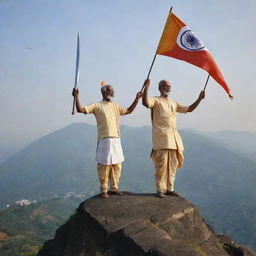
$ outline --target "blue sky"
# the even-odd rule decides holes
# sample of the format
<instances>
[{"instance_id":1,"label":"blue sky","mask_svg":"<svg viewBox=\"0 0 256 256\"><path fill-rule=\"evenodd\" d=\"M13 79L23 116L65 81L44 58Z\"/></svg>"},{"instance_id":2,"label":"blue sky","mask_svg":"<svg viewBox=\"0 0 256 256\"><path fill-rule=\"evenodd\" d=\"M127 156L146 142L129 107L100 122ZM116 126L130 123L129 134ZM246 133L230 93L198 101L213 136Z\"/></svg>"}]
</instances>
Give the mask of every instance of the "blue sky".
<instances>
[{"instance_id":1,"label":"blue sky","mask_svg":"<svg viewBox=\"0 0 256 256\"><path fill-rule=\"evenodd\" d=\"M207 131L230 130L256 131L256 116L254 96L256 92L254 81L256 55L254 50L256 17L255 19L256 0L228 0L224 1L196 0L159 1L155 0L30 0L0 0L0 104L1 110L0 147L25 143L53 131L75 122L86 122L95 124L94 116L71 115L72 101L71 93L74 82L76 42L76 35L79 30L81 43L80 78L79 84L81 103L85 105L100 100L100 82L104 80L114 86L116 93L115 101L124 106L129 106L136 94L140 89L149 69L171 5L175 14L187 24L203 41L214 57L235 97L234 101L230 101L224 90L211 79L206 90L206 100L191 114L179 116L179 128L190 128ZM173 85L171 97L182 104L189 105L196 99L207 77L206 72L184 62L158 55L151 76L150 95L158 95L157 84L160 79L169 79ZM132 126L150 125L149 111L140 105L133 114L122 118L122 123Z\"/></svg>"}]
</instances>

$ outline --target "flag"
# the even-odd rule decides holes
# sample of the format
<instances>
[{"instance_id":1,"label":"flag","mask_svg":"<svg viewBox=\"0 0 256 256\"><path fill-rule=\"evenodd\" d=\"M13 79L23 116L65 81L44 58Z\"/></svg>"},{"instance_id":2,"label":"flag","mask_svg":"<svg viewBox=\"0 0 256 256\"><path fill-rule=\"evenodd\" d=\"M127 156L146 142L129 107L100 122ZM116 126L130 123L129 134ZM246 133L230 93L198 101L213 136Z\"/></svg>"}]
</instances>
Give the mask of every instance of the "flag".
<instances>
[{"instance_id":1,"label":"flag","mask_svg":"<svg viewBox=\"0 0 256 256\"><path fill-rule=\"evenodd\" d=\"M165 27L163 32L157 49L156 54L163 55L175 58L189 63L194 65L207 71L212 78L223 87L228 94L230 98L234 98L230 93L230 89L225 81L223 76L212 56L208 50L205 46L203 42L190 28L175 15L172 13L170 13L167 19Z\"/></svg>"}]
</instances>

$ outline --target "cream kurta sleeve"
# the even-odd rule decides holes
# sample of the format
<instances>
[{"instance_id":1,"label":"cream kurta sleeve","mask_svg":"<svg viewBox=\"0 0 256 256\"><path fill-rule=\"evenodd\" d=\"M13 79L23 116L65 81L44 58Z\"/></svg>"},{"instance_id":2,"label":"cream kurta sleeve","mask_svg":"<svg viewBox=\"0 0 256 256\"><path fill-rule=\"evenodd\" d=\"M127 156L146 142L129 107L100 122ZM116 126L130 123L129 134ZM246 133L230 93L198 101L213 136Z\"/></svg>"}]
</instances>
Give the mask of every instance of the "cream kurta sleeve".
<instances>
[{"instance_id":1,"label":"cream kurta sleeve","mask_svg":"<svg viewBox=\"0 0 256 256\"><path fill-rule=\"evenodd\" d=\"M127 109L122 107L117 104L116 105L117 107L120 115L125 115L127 111Z\"/></svg>"},{"instance_id":2,"label":"cream kurta sleeve","mask_svg":"<svg viewBox=\"0 0 256 256\"><path fill-rule=\"evenodd\" d=\"M187 106L183 106L176 102L175 103L176 107L176 111L180 113L185 113L183 114L187 113L189 107Z\"/></svg>"},{"instance_id":3,"label":"cream kurta sleeve","mask_svg":"<svg viewBox=\"0 0 256 256\"><path fill-rule=\"evenodd\" d=\"M93 103L87 106L85 106L83 107L86 112L86 114L89 114L94 113L95 110L97 105L96 103Z\"/></svg>"},{"instance_id":4,"label":"cream kurta sleeve","mask_svg":"<svg viewBox=\"0 0 256 256\"><path fill-rule=\"evenodd\" d=\"M148 99L149 107L149 108L153 108L156 102L156 98L155 97Z\"/></svg>"}]
</instances>

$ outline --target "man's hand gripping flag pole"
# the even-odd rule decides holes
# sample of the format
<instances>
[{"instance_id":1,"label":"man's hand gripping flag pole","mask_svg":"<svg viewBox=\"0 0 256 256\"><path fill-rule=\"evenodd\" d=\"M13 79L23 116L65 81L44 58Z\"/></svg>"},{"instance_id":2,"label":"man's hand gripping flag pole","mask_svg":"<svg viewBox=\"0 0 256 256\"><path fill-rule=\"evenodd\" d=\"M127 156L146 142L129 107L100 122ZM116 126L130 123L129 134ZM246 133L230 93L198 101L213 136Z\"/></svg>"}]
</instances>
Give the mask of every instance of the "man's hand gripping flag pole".
<instances>
[{"instance_id":1,"label":"man's hand gripping flag pole","mask_svg":"<svg viewBox=\"0 0 256 256\"><path fill-rule=\"evenodd\" d=\"M77 38L77 45L76 60L76 64L75 79L74 89L78 88L77 87L77 86L79 79L79 68L80 52L80 42L79 33L78 31ZM75 107L76 101L74 96L73 102L72 115L74 115L75 111Z\"/></svg>"}]
</instances>

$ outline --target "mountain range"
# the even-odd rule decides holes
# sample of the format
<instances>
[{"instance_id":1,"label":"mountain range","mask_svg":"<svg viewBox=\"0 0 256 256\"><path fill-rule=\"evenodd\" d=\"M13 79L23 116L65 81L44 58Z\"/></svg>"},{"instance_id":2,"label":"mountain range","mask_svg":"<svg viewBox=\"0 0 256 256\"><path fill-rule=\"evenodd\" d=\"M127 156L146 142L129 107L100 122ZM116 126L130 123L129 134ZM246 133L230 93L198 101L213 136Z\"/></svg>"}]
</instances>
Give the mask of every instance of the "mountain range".
<instances>
[{"instance_id":1,"label":"mountain range","mask_svg":"<svg viewBox=\"0 0 256 256\"><path fill-rule=\"evenodd\" d=\"M217 233L225 233L241 244L256 249L256 202L254 189L256 185L256 164L253 151L241 153L241 149L247 145L233 146L235 138L225 141L225 137L233 137L229 133L220 138L215 137L208 134L182 129L181 133L185 147L185 162L183 168L177 172L175 190L198 206L204 217ZM24 198L32 200L41 200L71 191L92 195L99 192L99 185L96 173L95 155L96 145L96 128L92 125L77 123L40 138L0 164L0 207L4 207L8 203ZM121 190L136 192L155 192L153 165L149 157L151 149L151 127L132 128L122 125L121 130L123 148L126 160L124 163L120 185Z\"/></svg>"}]
</instances>

